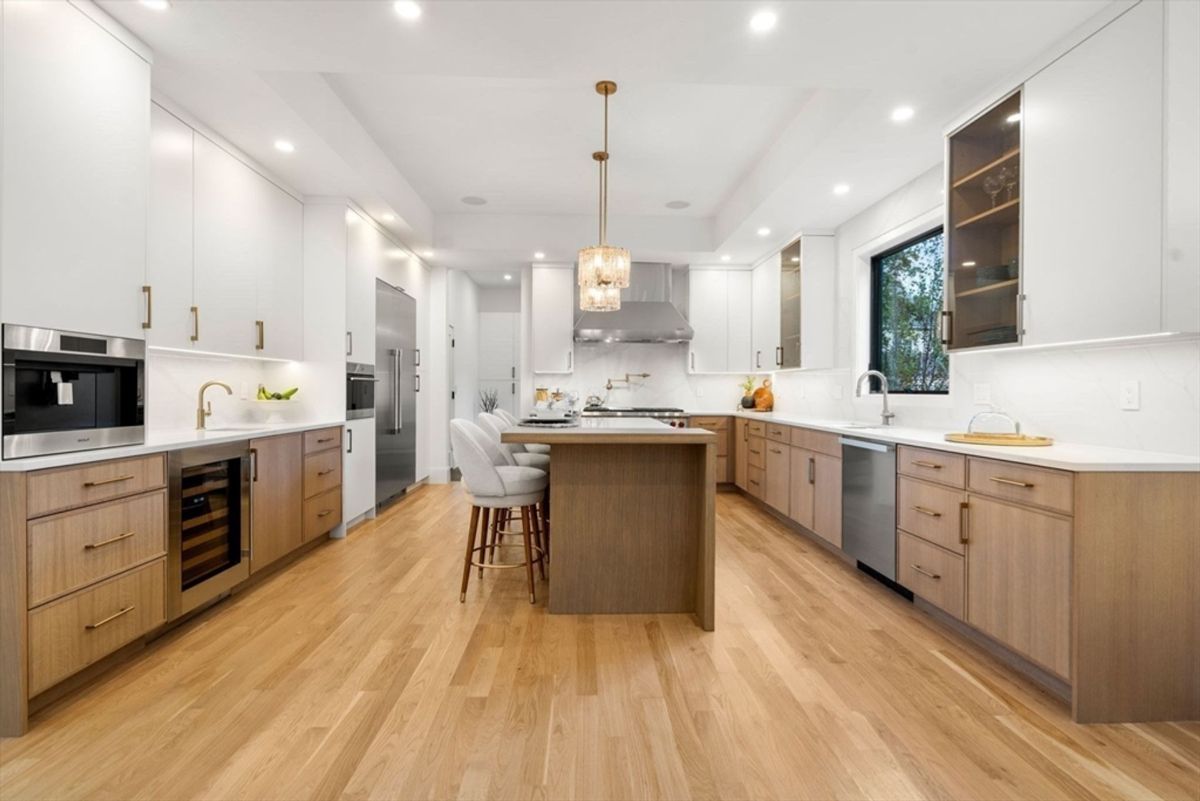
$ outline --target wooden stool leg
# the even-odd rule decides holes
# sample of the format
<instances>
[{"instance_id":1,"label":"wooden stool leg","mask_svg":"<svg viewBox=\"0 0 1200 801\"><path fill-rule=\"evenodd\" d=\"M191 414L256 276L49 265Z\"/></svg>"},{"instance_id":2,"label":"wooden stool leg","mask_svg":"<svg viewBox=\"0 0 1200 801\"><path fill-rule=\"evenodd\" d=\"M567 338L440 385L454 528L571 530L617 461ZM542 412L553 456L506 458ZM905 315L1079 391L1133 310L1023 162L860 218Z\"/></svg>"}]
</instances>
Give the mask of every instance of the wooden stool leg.
<instances>
[{"instance_id":1,"label":"wooden stool leg","mask_svg":"<svg viewBox=\"0 0 1200 801\"><path fill-rule=\"evenodd\" d=\"M532 553L530 537L531 533L530 516L530 507L524 505L521 510L523 528L522 535L524 546L526 567L530 594L530 604L536 603L535 588Z\"/></svg>"},{"instance_id":2,"label":"wooden stool leg","mask_svg":"<svg viewBox=\"0 0 1200 801\"><path fill-rule=\"evenodd\" d=\"M476 532L480 514L480 508L477 506L471 506L470 527L464 562L462 581L460 595L460 603L465 602L467 588L469 580L472 557L474 551Z\"/></svg>"},{"instance_id":3,"label":"wooden stool leg","mask_svg":"<svg viewBox=\"0 0 1200 801\"><path fill-rule=\"evenodd\" d=\"M534 542L538 549L538 562L540 575L543 580L547 579L545 564L545 550L543 533L540 520L540 515L535 505L530 507L530 516L533 530Z\"/></svg>"},{"instance_id":4,"label":"wooden stool leg","mask_svg":"<svg viewBox=\"0 0 1200 801\"><path fill-rule=\"evenodd\" d=\"M489 518L493 510L486 508L482 509L482 523L480 528L482 533L481 549L479 552L479 561L478 574L480 579L482 579L484 570L483 566L487 548L489 541Z\"/></svg>"}]
</instances>

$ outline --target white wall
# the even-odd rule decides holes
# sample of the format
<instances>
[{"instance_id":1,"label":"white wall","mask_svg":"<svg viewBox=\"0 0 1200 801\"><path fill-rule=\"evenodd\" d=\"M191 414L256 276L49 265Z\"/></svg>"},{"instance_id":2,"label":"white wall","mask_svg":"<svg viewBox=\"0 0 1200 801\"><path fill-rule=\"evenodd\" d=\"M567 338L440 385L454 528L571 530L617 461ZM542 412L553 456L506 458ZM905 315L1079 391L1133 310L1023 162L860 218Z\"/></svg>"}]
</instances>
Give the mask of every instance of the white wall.
<instances>
[{"instance_id":1,"label":"white wall","mask_svg":"<svg viewBox=\"0 0 1200 801\"><path fill-rule=\"evenodd\" d=\"M480 312L519 313L521 308L520 288L515 286L510 288L480 287L478 291L478 304Z\"/></svg>"},{"instance_id":2,"label":"white wall","mask_svg":"<svg viewBox=\"0 0 1200 801\"><path fill-rule=\"evenodd\" d=\"M1057 349L1016 349L956 354L950 357L951 391L948 397L892 397L897 424L962 431L972 415L987 406L974 404L974 384L988 384L993 404L1018 418L1026 432L1052 436L1062 441L1193 454L1200 452L1200 340L1147 340ZM868 286L863 279L872 252L927 229L941 215L943 170L939 164L838 228L838 310L835 337L836 369L817 371L782 372L775 375L777 411L831 418L878 420L879 398L853 399L853 381L866 366L866 309ZM1142 410L1125 412L1118 408L1119 384L1127 379L1141 382Z\"/></svg>"},{"instance_id":3,"label":"white wall","mask_svg":"<svg viewBox=\"0 0 1200 801\"><path fill-rule=\"evenodd\" d=\"M453 357L454 365L453 384L456 396L454 403L454 417L474 420L477 414L478 396L478 329L480 306L480 289L466 273L456 270L450 270L448 283L449 291L447 311L448 323L454 326L455 344Z\"/></svg>"}]
</instances>

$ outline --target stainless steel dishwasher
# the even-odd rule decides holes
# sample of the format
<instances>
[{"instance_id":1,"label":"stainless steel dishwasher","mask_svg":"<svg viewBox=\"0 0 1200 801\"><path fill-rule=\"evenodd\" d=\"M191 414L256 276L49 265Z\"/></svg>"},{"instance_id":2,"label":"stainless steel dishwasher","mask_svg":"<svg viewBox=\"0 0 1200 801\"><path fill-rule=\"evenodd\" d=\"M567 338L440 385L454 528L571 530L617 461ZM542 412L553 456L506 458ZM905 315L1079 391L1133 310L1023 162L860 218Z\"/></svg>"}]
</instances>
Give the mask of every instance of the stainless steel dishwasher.
<instances>
[{"instance_id":1,"label":"stainless steel dishwasher","mask_svg":"<svg viewBox=\"0 0 1200 801\"><path fill-rule=\"evenodd\" d=\"M865 440L842 437L843 517L843 550L859 562L892 581L896 578L896 457L894 445Z\"/></svg>"}]
</instances>

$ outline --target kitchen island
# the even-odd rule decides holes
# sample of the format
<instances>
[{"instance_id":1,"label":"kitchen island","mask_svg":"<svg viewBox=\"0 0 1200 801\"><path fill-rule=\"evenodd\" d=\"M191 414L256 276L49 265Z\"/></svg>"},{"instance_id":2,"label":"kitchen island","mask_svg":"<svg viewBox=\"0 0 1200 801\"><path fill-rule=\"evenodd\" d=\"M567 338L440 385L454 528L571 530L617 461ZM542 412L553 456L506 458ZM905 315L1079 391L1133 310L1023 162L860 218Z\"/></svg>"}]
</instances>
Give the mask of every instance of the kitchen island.
<instances>
[{"instance_id":1,"label":"kitchen island","mask_svg":"<svg viewBox=\"0 0 1200 801\"><path fill-rule=\"evenodd\" d=\"M553 614L693 613L700 628L714 629L714 543L716 435L702 429L673 427L647 419L588 419L570 429L520 425L503 432L502 441L509 443L544 443L551 446L551 559L549 611Z\"/></svg>"}]
</instances>

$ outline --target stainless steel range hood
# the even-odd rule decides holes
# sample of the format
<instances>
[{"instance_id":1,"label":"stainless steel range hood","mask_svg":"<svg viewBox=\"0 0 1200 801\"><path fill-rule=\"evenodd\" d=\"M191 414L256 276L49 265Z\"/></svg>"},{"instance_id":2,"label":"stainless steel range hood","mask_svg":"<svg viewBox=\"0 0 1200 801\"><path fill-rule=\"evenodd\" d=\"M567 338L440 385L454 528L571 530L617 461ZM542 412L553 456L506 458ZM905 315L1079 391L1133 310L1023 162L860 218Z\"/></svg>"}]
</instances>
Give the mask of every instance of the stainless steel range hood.
<instances>
[{"instance_id":1,"label":"stainless steel range hood","mask_svg":"<svg viewBox=\"0 0 1200 801\"><path fill-rule=\"evenodd\" d=\"M631 270L630 287L622 291L621 309L613 312L582 312L574 325L574 337L577 342L630 343L674 343L689 342L695 333L676 303L686 297L686 285L680 294L673 296L674 281L672 265L653 263L634 263Z\"/></svg>"}]
</instances>

